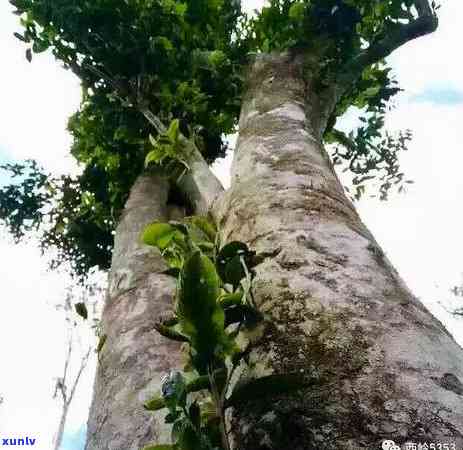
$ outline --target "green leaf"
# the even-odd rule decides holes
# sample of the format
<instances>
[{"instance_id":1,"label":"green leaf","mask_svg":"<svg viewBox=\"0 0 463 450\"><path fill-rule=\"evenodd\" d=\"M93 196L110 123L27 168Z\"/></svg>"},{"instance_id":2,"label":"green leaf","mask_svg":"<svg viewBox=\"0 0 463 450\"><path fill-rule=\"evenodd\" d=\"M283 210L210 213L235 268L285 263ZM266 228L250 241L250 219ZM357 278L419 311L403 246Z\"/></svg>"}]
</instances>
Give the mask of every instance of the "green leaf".
<instances>
[{"instance_id":1,"label":"green leaf","mask_svg":"<svg viewBox=\"0 0 463 450\"><path fill-rule=\"evenodd\" d=\"M210 388L210 379L208 375L201 375L194 378L187 382L186 386L186 390L188 393L197 392L201 390L208 389ZM213 372L214 379L219 380L226 379L227 375L227 369L218 369Z\"/></svg>"},{"instance_id":2,"label":"green leaf","mask_svg":"<svg viewBox=\"0 0 463 450\"><path fill-rule=\"evenodd\" d=\"M179 447L183 450L203 450L204 448L201 441L199 434L193 427L188 419L186 419L184 426L179 427L178 437L178 441Z\"/></svg>"},{"instance_id":3,"label":"green leaf","mask_svg":"<svg viewBox=\"0 0 463 450\"><path fill-rule=\"evenodd\" d=\"M186 393L192 393L211 388L210 387L210 380L208 375L204 375L202 376L198 376L194 378L185 384L184 389ZM145 410L152 411L156 411L167 407L165 399L160 392L156 392L152 398L145 402L143 406ZM216 377L220 376L217 371L215 374Z\"/></svg>"},{"instance_id":4,"label":"green leaf","mask_svg":"<svg viewBox=\"0 0 463 450\"><path fill-rule=\"evenodd\" d=\"M224 339L224 325L225 319L223 309L218 305L217 300L220 294L220 280L214 265L211 260L197 250L185 263L181 274L179 295L178 296L177 312L182 328L182 332L191 337L191 342L199 357L198 363L203 366L211 360L218 345Z\"/></svg>"},{"instance_id":5,"label":"green leaf","mask_svg":"<svg viewBox=\"0 0 463 450\"><path fill-rule=\"evenodd\" d=\"M174 119L171 123L166 133L166 134L169 138L171 142L172 143L176 143L178 140L180 131L179 129L180 123L178 119Z\"/></svg>"},{"instance_id":6,"label":"green leaf","mask_svg":"<svg viewBox=\"0 0 463 450\"><path fill-rule=\"evenodd\" d=\"M171 414L176 414L177 409L178 407L183 408L186 403L186 395L187 395L185 379L181 372L176 371L172 371L169 375L165 380L162 385L161 391L167 407L168 407Z\"/></svg>"},{"instance_id":7,"label":"green leaf","mask_svg":"<svg viewBox=\"0 0 463 450\"><path fill-rule=\"evenodd\" d=\"M261 316L257 310L251 306L246 304L239 304L225 309L225 327L235 323L245 323L249 327L256 324L261 318Z\"/></svg>"},{"instance_id":8,"label":"green leaf","mask_svg":"<svg viewBox=\"0 0 463 450\"><path fill-rule=\"evenodd\" d=\"M181 412L180 410L176 410L166 415L165 419L165 423L170 424L176 422L176 420L181 416Z\"/></svg>"},{"instance_id":9,"label":"green leaf","mask_svg":"<svg viewBox=\"0 0 463 450\"><path fill-rule=\"evenodd\" d=\"M167 248L175 238L178 239L182 239L181 235L174 227L169 224L165 223L156 222L147 226L144 230L142 236L142 240L145 244L157 247L161 250L163 250Z\"/></svg>"},{"instance_id":10,"label":"green leaf","mask_svg":"<svg viewBox=\"0 0 463 450\"><path fill-rule=\"evenodd\" d=\"M237 255L245 255L250 253L248 247L245 243L237 241L232 241L224 246L219 252L218 257L224 263L231 259Z\"/></svg>"},{"instance_id":11,"label":"green leaf","mask_svg":"<svg viewBox=\"0 0 463 450\"><path fill-rule=\"evenodd\" d=\"M22 35L20 33L14 32L16 33L13 33L16 38L24 42L28 42L26 38Z\"/></svg>"},{"instance_id":12,"label":"green leaf","mask_svg":"<svg viewBox=\"0 0 463 450\"><path fill-rule=\"evenodd\" d=\"M155 150L151 150L146 156L144 164L147 168L151 163L158 164L162 161L162 156L159 151Z\"/></svg>"},{"instance_id":13,"label":"green leaf","mask_svg":"<svg viewBox=\"0 0 463 450\"><path fill-rule=\"evenodd\" d=\"M205 375L203 375L194 378L187 383L186 389L188 393L197 392L201 390L208 389L209 389L210 385L210 381L209 376Z\"/></svg>"},{"instance_id":14,"label":"green leaf","mask_svg":"<svg viewBox=\"0 0 463 450\"><path fill-rule=\"evenodd\" d=\"M188 235L189 229L188 230L188 225L185 223L177 221L169 221L169 224L180 232L185 235Z\"/></svg>"},{"instance_id":15,"label":"green leaf","mask_svg":"<svg viewBox=\"0 0 463 450\"><path fill-rule=\"evenodd\" d=\"M237 292L231 293L222 294L219 298L219 302L223 308L227 308L231 306L238 305L243 303L243 296L245 295L243 291L239 290Z\"/></svg>"},{"instance_id":16,"label":"green leaf","mask_svg":"<svg viewBox=\"0 0 463 450\"><path fill-rule=\"evenodd\" d=\"M161 335L171 340L173 340L179 342L189 342L189 338L180 333L173 327L167 326L163 324L159 323L157 323L154 327Z\"/></svg>"},{"instance_id":17,"label":"green leaf","mask_svg":"<svg viewBox=\"0 0 463 450\"><path fill-rule=\"evenodd\" d=\"M206 235L211 242L215 242L217 231L215 226L214 223L203 216L192 216L189 220Z\"/></svg>"},{"instance_id":18,"label":"green leaf","mask_svg":"<svg viewBox=\"0 0 463 450\"><path fill-rule=\"evenodd\" d=\"M48 43L45 41L35 41L32 48L35 54L36 53L41 53L47 50L49 47Z\"/></svg>"},{"instance_id":19,"label":"green leaf","mask_svg":"<svg viewBox=\"0 0 463 450\"><path fill-rule=\"evenodd\" d=\"M290 18L291 19L298 22L302 21L304 17L305 7L304 3L300 2L295 2L297 3L292 4L289 10L288 14Z\"/></svg>"},{"instance_id":20,"label":"green leaf","mask_svg":"<svg viewBox=\"0 0 463 450\"><path fill-rule=\"evenodd\" d=\"M26 51L26 58L29 63L32 61L32 51L29 47Z\"/></svg>"},{"instance_id":21,"label":"green leaf","mask_svg":"<svg viewBox=\"0 0 463 450\"><path fill-rule=\"evenodd\" d=\"M218 68L224 65L227 60L225 53L219 50L215 50L208 53L208 57L207 58L210 65L216 68Z\"/></svg>"},{"instance_id":22,"label":"green leaf","mask_svg":"<svg viewBox=\"0 0 463 450\"><path fill-rule=\"evenodd\" d=\"M237 272L237 268L236 261L239 261L239 256L246 256L251 254L246 244L238 241L234 241L225 245L219 252L217 256L217 266L219 274L226 283L227 273L227 266L235 257L235 262L230 266L229 271L230 276L235 278L240 275Z\"/></svg>"},{"instance_id":23,"label":"green leaf","mask_svg":"<svg viewBox=\"0 0 463 450\"><path fill-rule=\"evenodd\" d=\"M188 411L190 420L194 426L194 427L198 428L200 427L201 413L200 407L196 401L194 401L190 406Z\"/></svg>"},{"instance_id":24,"label":"green leaf","mask_svg":"<svg viewBox=\"0 0 463 450\"><path fill-rule=\"evenodd\" d=\"M86 306L85 303L81 302L79 302L74 305L76 313L80 316L85 320L88 318L88 311Z\"/></svg>"},{"instance_id":25,"label":"green leaf","mask_svg":"<svg viewBox=\"0 0 463 450\"><path fill-rule=\"evenodd\" d=\"M240 281L245 277L246 273L243 266L242 259L243 257L239 255L236 255L226 264L224 272L223 281L226 283L232 284L233 288L235 289L240 285Z\"/></svg>"},{"instance_id":26,"label":"green leaf","mask_svg":"<svg viewBox=\"0 0 463 450\"><path fill-rule=\"evenodd\" d=\"M230 397L226 402L226 407L235 407L246 402L277 395L289 393L293 392L308 386L308 383L300 375L294 374L274 374L246 382L242 384L238 384L233 391Z\"/></svg>"},{"instance_id":27,"label":"green leaf","mask_svg":"<svg viewBox=\"0 0 463 450\"><path fill-rule=\"evenodd\" d=\"M158 393L149 400L145 402L143 406L145 410L152 411L156 411L162 409L166 407L166 404L164 398Z\"/></svg>"},{"instance_id":28,"label":"green leaf","mask_svg":"<svg viewBox=\"0 0 463 450\"><path fill-rule=\"evenodd\" d=\"M107 335L105 334L103 334L99 339L96 350L96 353L99 354L102 350L107 340Z\"/></svg>"},{"instance_id":29,"label":"green leaf","mask_svg":"<svg viewBox=\"0 0 463 450\"><path fill-rule=\"evenodd\" d=\"M153 40L161 46L167 51L171 51L174 50L174 47L172 43L169 39L164 36L158 36Z\"/></svg>"}]
</instances>

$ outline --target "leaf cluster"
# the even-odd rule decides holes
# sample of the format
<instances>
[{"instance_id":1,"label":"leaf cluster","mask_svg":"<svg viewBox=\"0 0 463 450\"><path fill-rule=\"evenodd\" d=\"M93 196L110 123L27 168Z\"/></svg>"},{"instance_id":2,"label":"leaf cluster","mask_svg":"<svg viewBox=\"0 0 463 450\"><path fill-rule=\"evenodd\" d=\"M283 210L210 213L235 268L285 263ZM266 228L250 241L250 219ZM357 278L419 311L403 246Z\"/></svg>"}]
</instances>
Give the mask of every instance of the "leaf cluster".
<instances>
[{"instance_id":1,"label":"leaf cluster","mask_svg":"<svg viewBox=\"0 0 463 450\"><path fill-rule=\"evenodd\" d=\"M357 51L373 44L384 37L385 33L405 22L412 20L416 17L413 0L379 0L375 1L367 0L269 0L260 12L256 10L256 15L252 22L252 34L254 47L262 52L279 51L293 48L311 48L317 43L330 41L330 45L325 47L325 57L330 56L337 65L349 58Z\"/></svg>"},{"instance_id":2,"label":"leaf cluster","mask_svg":"<svg viewBox=\"0 0 463 450\"><path fill-rule=\"evenodd\" d=\"M236 98L240 88L239 61L243 56L242 41L231 37L240 14L239 3L226 0L197 0L193 1L157 0L144 1L134 0L97 0L90 2L76 2L72 0L11 0L25 30L15 35L28 45L29 55L51 49L56 58L79 76L86 94L90 97L97 93L113 98L117 95L126 106L148 105L161 120L167 122L177 118L192 126L200 125L216 139L233 128L239 108Z\"/></svg>"},{"instance_id":3,"label":"leaf cluster","mask_svg":"<svg viewBox=\"0 0 463 450\"><path fill-rule=\"evenodd\" d=\"M161 391L145 403L145 409L153 411L167 407L166 423L173 423L172 436L173 446L148 446L144 450L168 448L178 450L229 450L224 414L227 408L267 395L289 392L302 387L302 380L298 377L275 375L249 381L231 388L230 383L233 372L242 359L246 357L246 349L239 348L236 338L241 329L255 326L261 318L255 307L252 296L252 268L260 259L242 242L232 242L220 248L214 224L203 217L195 216L187 218L184 222L154 223L145 228L142 238L143 242L158 248L169 266L168 274L178 278L175 312L174 316L159 322L156 328L163 336L187 344L189 357L185 372L171 372L164 380ZM202 400L193 394L203 392Z\"/></svg>"},{"instance_id":4,"label":"leaf cluster","mask_svg":"<svg viewBox=\"0 0 463 450\"><path fill-rule=\"evenodd\" d=\"M30 197L38 201L33 205L29 200L13 210L12 197L22 198L14 187L2 197L7 200L4 210L18 211L14 220L9 223L25 231L31 229L30 216L35 227L44 217L49 221L46 228L50 231L43 237L43 247L57 244L59 256L53 261L54 267L68 261L80 275L96 264L105 270L109 265L110 254L106 247L112 243L113 224L117 221L134 180L143 171L146 155L152 148L148 137L154 132L140 112L147 107L166 124L178 119L180 131L190 139L195 139L206 161L211 162L225 154L227 148L221 137L234 129L239 111L241 86L240 66L247 52L245 37L236 32L239 22L243 20L239 3L233 0L200 0L188 1L164 0L96 0L91 2L70 0L11 0L24 30L14 34L27 46L26 57L30 62L34 54L49 51L82 80L83 100L80 110L69 120L69 129L73 137L72 154L83 168L82 176L64 183L55 183L56 194L45 200L61 205L61 213L55 207L53 215L44 215L39 192L32 192ZM83 192L93 201L88 211L75 214L75 208L81 210ZM101 247L97 252L90 248L96 245ZM22 205L28 207L23 213Z\"/></svg>"},{"instance_id":5,"label":"leaf cluster","mask_svg":"<svg viewBox=\"0 0 463 450\"><path fill-rule=\"evenodd\" d=\"M186 171L190 169L187 160L188 158L186 144L181 138L178 119L174 119L167 130L156 139L150 136L150 142L154 148L146 155L145 162L145 167L152 165L159 167L171 175L174 179L178 179L182 177Z\"/></svg>"},{"instance_id":6,"label":"leaf cluster","mask_svg":"<svg viewBox=\"0 0 463 450\"><path fill-rule=\"evenodd\" d=\"M404 191L406 184L412 182L405 179L405 175L400 169L399 157L402 152L407 150L412 135L410 130L401 131L394 135L384 130L385 115L391 108L390 103L394 96L401 91L391 73L391 69L382 62L365 69L362 74L340 100L331 118L324 136L325 142L332 145L331 157L334 165L344 166L343 171L350 173L352 187L345 187L353 200L359 200L367 191L370 186L371 196L375 197L378 192L380 200L387 200L389 193L394 186L398 192ZM347 134L334 128L337 117L342 115L351 105L361 111L360 121L361 125ZM371 190L372 183L378 188Z\"/></svg>"},{"instance_id":7,"label":"leaf cluster","mask_svg":"<svg viewBox=\"0 0 463 450\"><path fill-rule=\"evenodd\" d=\"M63 264L70 264L72 271L82 282L92 267L97 266L104 270L109 268L113 244L114 218L108 208L107 198L108 192L104 175L92 166L87 166L79 178L64 176L57 177L47 173L34 161L27 161L23 164L11 164L0 167L11 175L12 183L0 187L0 218L4 223L16 242L22 241L32 233L39 236L42 251L53 250L50 266L56 268Z\"/></svg>"},{"instance_id":8,"label":"leaf cluster","mask_svg":"<svg viewBox=\"0 0 463 450\"><path fill-rule=\"evenodd\" d=\"M241 70L248 62L250 53L286 50L313 53L310 70L316 74L315 86L321 94L338 82L348 62L354 60L362 50L382 45L382 39L405 23L411 22L417 17L416 0L272 0L251 20L243 14L238 0L9 0L20 19L22 30L14 35L26 45L26 58L31 61L34 54L49 51L82 81L83 99L80 109L69 121L69 129L73 137L72 154L83 168L80 177L38 178L4 188L0 197L0 216L17 239L32 230L41 230L42 249L57 248L57 256L52 263L54 267L68 261L79 276L84 276L88 269L96 265L103 269L109 267L113 231L134 181L145 168L146 160L157 163L165 174L176 177L179 166L174 161L175 145L155 133L141 112L148 110L164 124L176 123L181 134L195 143L208 163L224 155L227 148L222 136L235 130L240 107L243 84ZM329 122L325 140L337 144L333 157L336 162L343 161L353 174L357 197L365 191L364 184L374 176L380 179L380 195L384 199L391 185L403 186L397 156L409 139L407 132L392 138L381 131L387 104L399 90L385 64L378 62L364 68L360 76L355 77L339 100ZM347 137L334 130L335 120L353 105L365 111L365 124ZM45 175L36 167L31 170L38 177Z\"/></svg>"}]
</instances>

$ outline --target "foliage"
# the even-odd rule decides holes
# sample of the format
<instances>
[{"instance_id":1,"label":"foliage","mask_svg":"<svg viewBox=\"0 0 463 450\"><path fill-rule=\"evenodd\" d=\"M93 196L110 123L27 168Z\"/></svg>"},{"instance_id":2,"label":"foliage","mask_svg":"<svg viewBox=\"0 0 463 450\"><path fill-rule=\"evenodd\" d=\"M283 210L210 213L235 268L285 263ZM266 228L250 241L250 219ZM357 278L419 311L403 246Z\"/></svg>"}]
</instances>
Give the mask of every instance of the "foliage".
<instances>
[{"instance_id":1,"label":"foliage","mask_svg":"<svg viewBox=\"0 0 463 450\"><path fill-rule=\"evenodd\" d=\"M332 130L325 138L326 142L336 144L335 149L332 154L334 165L346 165L343 171L350 171L354 191L352 199L359 200L366 191L367 183L371 181L379 184L380 200L387 200L391 188L395 185L399 193L404 190L404 185L413 181L405 179L404 173L400 171L399 156L401 151L407 151L407 144L411 138L411 131L400 132L396 138L387 132L381 133L384 122L384 116L380 114L373 114L368 117L360 117L362 124L355 132L350 132L348 136L337 130ZM351 193L351 188L345 186L346 192Z\"/></svg>"},{"instance_id":2,"label":"foliage","mask_svg":"<svg viewBox=\"0 0 463 450\"><path fill-rule=\"evenodd\" d=\"M50 268L55 268L65 262L70 264L72 272L82 280L86 277L90 268L96 265L103 269L109 268L113 243L113 233L115 218L108 202L107 178L92 165L86 167L80 177L74 178L67 176L57 177L51 174L47 174L33 161L28 160L21 164L8 164L0 167L18 182L5 185L0 190L0 218L5 224L16 241L23 240L28 233L34 232L41 237L40 243L42 251L54 250Z\"/></svg>"},{"instance_id":3,"label":"foliage","mask_svg":"<svg viewBox=\"0 0 463 450\"><path fill-rule=\"evenodd\" d=\"M338 103L335 111L330 119L325 135L325 143L334 145L331 154L334 165L345 165L344 172L348 170L352 177L351 182L354 192L347 186L346 191L351 194L352 200L358 200L366 193L368 185L374 183L379 186L378 191L380 200L386 200L391 189L394 185L399 193L404 191L405 184L410 182L400 170L399 158L400 153L407 150L407 146L412 137L411 130L400 131L396 137L384 130L384 123L387 110L392 108L388 104L394 96L401 91L391 74L391 70L383 63L379 63L373 66L367 67L348 92L346 92ZM351 105L362 112L360 119L361 125L347 135L334 128L336 118L342 115Z\"/></svg>"},{"instance_id":4,"label":"foliage","mask_svg":"<svg viewBox=\"0 0 463 450\"><path fill-rule=\"evenodd\" d=\"M52 186L46 175L41 172L36 162L29 160L21 164L7 164L0 166L0 169L9 173L12 179L19 178L19 182L2 187L0 191L0 218L9 229L16 240L19 241L26 233L38 228L41 223L43 214L42 211L49 202L52 195Z\"/></svg>"},{"instance_id":5,"label":"foliage","mask_svg":"<svg viewBox=\"0 0 463 450\"><path fill-rule=\"evenodd\" d=\"M26 58L31 62L34 54L49 51L82 81L83 99L80 109L68 122L74 141L71 152L82 167L82 173L77 177L54 178L29 163L16 167L23 175L23 182L0 189L0 219L5 221L16 239L22 239L26 232L39 231L42 249L57 249L51 267L70 262L73 273L82 277L95 265L102 269L109 268L114 229L134 181L145 168L145 160L159 162L163 173L176 180L184 169L173 163L171 151L175 146L165 140L162 130L154 130L145 115L148 111L164 126L176 123L180 133L197 147L209 163L224 155L226 150L222 137L236 129L243 83L241 74L252 53L287 50L312 54L311 71L317 75L314 85L322 94L352 70L345 69L366 48L386 48L382 40L405 24L414 22L419 11L416 0L272 0L251 19L242 14L239 0L96 0L92 1L60 0L10 0L22 24L22 31L14 34L26 45ZM399 90L385 65L380 58L365 64L359 74L350 80L329 120L325 139L338 145L332 157L337 162L343 160L352 173L356 198L364 192L366 182L379 179L381 197L386 198L389 188L396 183L400 191L405 179L398 166L398 153L403 150L410 136L405 132L394 138L382 132L387 103ZM337 119L352 105L363 109L366 123L347 137L333 129Z\"/></svg>"},{"instance_id":6,"label":"foliage","mask_svg":"<svg viewBox=\"0 0 463 450\"><path fill-rule=\"evenodd\" d=\"M172 372L164 379L161 392L145 403L145 409L152 411L167 408L166 423L173 423L172 434L173 447L165 447L180 450L194 450L229 449L224 417L226 408L266 395L276 395L302 388L303 381L299 377L288 375L274 375L252 380L232 389L231 376L245 354L245 349L240 349L236 338L241 329L255 326L261 318L254 306L251 287L253 266L259 259L244 243L232 242L220 248L214 225L205 218L196 216L187 218L184 222L154 223L146 227L141 239L147 244L158 248L178 280L174 316L160 321L155 328L164 336L187 344L189 359L184 373ZM149 446L144 449L161 449L165 446ZM193 393L202 392L201 400Z\"/></svg>"},{"instance_id":7,"label":"foliage","mask_svg":"<svg viewBox=\"0 0 463 450\"><path fill-rule=\"evenodd\" d=\"M74 139L71 153L84 168L83 174L75 179L50 180L56 186L54 193L43 200L38 183L29 189L37 203L35 210L31 204L23 213L19 207L15 220L14 235L20 237L33 226L36 231L43 220L46 224L41 239L43 249L57 245L58 254L51 263L53 267L70 261L74 273L82 277L95 264L104 270L109 267L113 231L131 186L144 167L145 158L151 147L149 137L154 131L140 113L141 109L148 107L166 124L177 118L182 133L194 140L208 162L225 155L226 148L221 137L234 129L239 111L241 86L240 67L247 51L244 41L236 32L237 24L242 18L239 6L236 1L189 1L160 0L144 2L134 0L79 2L72 0L12 0L24 30L14 35L27 45L27 58L31 60L33 54L49 50L82 80L83 100L81 108L69 121L69 129ZM79 208L85 193L95 209L75 219L74 209ZM55 207L53 215L43 214L43 203L60 204L61 212ZM5 195L12 199L15 195L12 188ZM37 176L47 177L35 166ZM11 202L3 208L11 211ZM27 221L33 212L33 224Z\"/></svg>"},{"instance_id":8,"label":"foliage","mask_svg":"<svg viewBox=\"0 0 463 450\"><path fill-rule=\"evenodd\" d=\"M29 49L36 54L51 48L53 54L80 77L87 101L91 101L96 94L111 100L121 99L124 107L147 106L165 123L177 118L192 126L203 126L210 145L215 141L215 149L210 148L211 155L220 151L220 135L233 129L237 108L236 97L240 79L235 68L243 55L240 39L230 40L240 13L237 2L196 0L188 2L169 0L138 1L132 0L77 2L70 0L11 0L20 15L24 32L16 36L30 45Z\"/></svg>"},{"instance_id":9,"label":"foliage","mask_svg":"<svg viewBox=\"0 0 463 450\"><path fill-rule=\"evenodd\" d=\"M336 80L340 67L364 47L371 45L382 36L386 25L390 25L413 17L413 1L377 2L357 0L346 1L332 0L271 0L253 22L255 46L263 52L311 47L315 44L323 49L313 49L314 53L320 52L318 70L318 89L323 90ZM382 131L388 103L400 90L383 61L366 68L340 99L329 121L324 142L337 144L332 155L334 164L340 164L344 159L347 163L347 169L353 174L352 183L355 190L352 199L359 199L366 191L369 180L379 181L379 196L385 201L392 186L396 185L399 192L404 190L404 174L400 172L398 157L401 151L405 150L412 136L408 130L400 132L396 138ZM333 128L337 119L352 106L363 111L362 125L347 136Z\"/></svg>"},{"instance_id":10,"label":"foliage","mask_svg":"<svg viewBox=\"0 0 463 450\"><path fill-rule=\"evenodd\" d=\"M189 171L189 166L187 161L188 157L187 153L188 149L184 142L181 140L179 128L180 124L178 119L174 119L165 133L160 134L156 140L150 135L150 141L154 148L146 155L145 162L145 166L147 167L153 164L163 169L175 179L181 178L188 169Z\"/></svg>"}]
</instances>

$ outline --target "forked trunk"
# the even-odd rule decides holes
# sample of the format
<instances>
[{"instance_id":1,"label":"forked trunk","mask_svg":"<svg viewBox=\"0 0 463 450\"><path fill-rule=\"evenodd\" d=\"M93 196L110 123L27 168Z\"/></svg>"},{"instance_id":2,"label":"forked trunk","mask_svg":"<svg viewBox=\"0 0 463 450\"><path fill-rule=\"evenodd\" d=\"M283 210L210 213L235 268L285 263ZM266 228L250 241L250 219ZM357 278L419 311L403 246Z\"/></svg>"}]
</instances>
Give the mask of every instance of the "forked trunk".
<instances>
[{"instance_id":1,"label":"forked trunk","mask_svg":"<svg viewBox=\"0 0 463 450\"><path fill-rule=\"evenodd\" d=\"M235 381L272 374L302 374L312 386L294 393L249 400L233 410L229 418L233 450L337 450L380 449L382 439L391 439L398 443L419 442L463 445L463 352L439 321L433 317L405 286L346 197L322 145L322 135L336 98L335 88L318 92L310 77L310 63L306 57L283 55L259 56L249 69L241 116L239 138L233 163L231 188L215 203L214 211L223 241L242 240L267 258L257 266L253 287L256 303L267 319L247 337L251 345L248 363L241 363ZM179 347L158 335L152 325L172 307L173 279L160 273L165 267L158 253L138 243L143 226L154 220L167 220L167 183L159 178L143 176L135 184L117 232L108 298L103 317L103 332L109 336L101 353L89 426L87 450L137 450L148 442L168 442L168 436L160 436L165 427L141 408L143 401L159 387L161 375L179 366Z\"/></svg>"},{"instance_id":2,"label":"forked trunk","mask_svg":"<svg viewBox=\"0 0 463 450\"><path fill-rule=\"evenodd\" d=\"M255 299L266 320L260 331L249 336L252 345L248 364L242 363L238 374L241 379L272 374L303 374L313 386L290 395L271 396L249 401L233 411L231 422L234 450L380 449L382 439L389 439L401 444L407 442L448 443L460 448L463 443L463 352L443 326L407 289L346 197L320 140L334 99L316 92L303 58L284 55L258 57L247 75L248 85L243 101L239 137L232 169L232 184L216 210L223 239L244 241L267 258L257 267L253 288Z\"/></svg>"},{"instance_id":3,"label":"forked trunk","mask_svg":"<svg viewBox=\"0 0 463 450\"><path fill-rule=\"evenodd\" d=\"M175 283L174 278L160 273L167 268L158 251L141 243L140 236L145 226L155 220L167 221L173 209L167 205L168 193L168 182L157 176L142 175L133 186L122 217L116 231L112 265L106 302L102 317L102 332L108 336L99 356L99 362L94 389L94 396L88 424L87 450L138 450L151 441L168 442L170 437L161 435L166 431L162 418L144 410L142 405L159 387L162 376L180 365L179 346L159 335L154 326L160 317L172 311L172 299Z\"/></svg>"}]
</instances>

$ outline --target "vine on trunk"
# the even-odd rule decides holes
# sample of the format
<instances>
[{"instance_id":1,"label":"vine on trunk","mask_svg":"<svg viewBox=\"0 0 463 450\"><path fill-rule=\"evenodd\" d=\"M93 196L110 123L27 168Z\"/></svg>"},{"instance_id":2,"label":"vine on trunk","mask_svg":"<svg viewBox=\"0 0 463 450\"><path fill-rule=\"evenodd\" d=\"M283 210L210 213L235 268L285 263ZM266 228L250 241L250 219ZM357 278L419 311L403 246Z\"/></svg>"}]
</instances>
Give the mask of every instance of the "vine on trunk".
<instances>
[{"instance_id":1,"label":"vine on trunk","mask_svg":"<svg viewBox=\"0 0 463 450\"><path fill-rule=\"evenodd\" d=\"M225 416L226 409L245 401L271 393L276 394L299 389L303 384L299 376L293 375L273 375L260 378L232 387L232 375L249 350L240 348L237 338L240 331L254 327L263 319L255 305L252 293L253 267L262 259L241 242L230 242L221 248L216 227L204 216L187 217L183 222L153 223L146 228L142 237L144 243L159 248L169 267L166 272L178 279L175 301L175 312L173 316L160 320L156 326L157 331L167 338L185 343L188 350L188 362L183 372L172 372L164 379L161 390L143 406L150 411L167 408L166 423L172 424L172 444L147 446L144 450L230 450Z\"/></svg>"}]
</instances>

